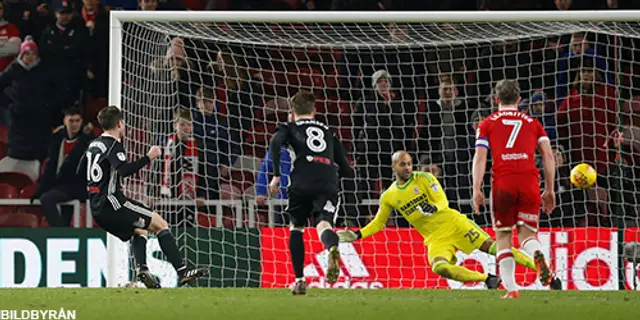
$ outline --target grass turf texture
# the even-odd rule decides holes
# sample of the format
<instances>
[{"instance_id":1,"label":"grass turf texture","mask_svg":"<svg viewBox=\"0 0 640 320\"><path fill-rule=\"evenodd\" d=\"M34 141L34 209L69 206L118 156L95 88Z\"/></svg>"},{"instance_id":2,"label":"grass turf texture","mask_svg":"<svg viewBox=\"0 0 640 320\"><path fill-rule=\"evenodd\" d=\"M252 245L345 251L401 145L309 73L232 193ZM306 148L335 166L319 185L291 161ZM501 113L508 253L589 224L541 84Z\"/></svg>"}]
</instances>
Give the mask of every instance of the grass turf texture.
<instances>
[{"instance_id":1,"label":"grass turf texture","mask_svg":"<svg viewBox=\"0 0 640 320\"><path fill-rule=\"evenodd\" d=\"M559 292L521 291L521 299L506 301L499 299L503 291L401 290L328 290L311 289L306 296L292 296L288 290L276 289L229 289L191 288L156 290L137 288L103 289L39 289L0 289L0 309L20 310L25 309L58 310L62 307L68 310L76 310L77 319L222 319L305 319L360 319L364 320L387 319L537 319L541 320L558 319L607 319L638 319L640 315L640 292L585 292L567 291Z\"/></svg>"}]
</instances>

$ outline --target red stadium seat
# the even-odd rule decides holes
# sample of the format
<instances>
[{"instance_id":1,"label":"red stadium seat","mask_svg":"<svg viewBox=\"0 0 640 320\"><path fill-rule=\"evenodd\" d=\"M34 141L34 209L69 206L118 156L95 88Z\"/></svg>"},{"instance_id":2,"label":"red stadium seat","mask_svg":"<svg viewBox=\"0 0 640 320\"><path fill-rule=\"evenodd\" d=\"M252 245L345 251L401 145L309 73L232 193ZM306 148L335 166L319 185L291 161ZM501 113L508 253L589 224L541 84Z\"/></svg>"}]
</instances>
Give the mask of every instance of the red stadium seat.
<instances>
[{"instance_id":1,"label":"red stadium seat","mask_svg":"<svg viewBox=\"0 0 640 320\"><path fill-rule=\"evenodd\" d=\"M17 189L13 186L5 183L0 183L0 199L14 199L18 198L18 193ZM4 214L5 213L12 213L16 211L16 207L14 206L0 205L0 213Z\"/></svg>"},{"instance_id":2,"label":"red stadium seat","mask_svg":"<svg viewBox=\"0 0 640 320\"><path fill-rule=\"evenodd\" d=\"M18 198L18 190L13 185L5 183L0 183L0 199L13 199Z\"/></svg>"},{"instance_id":3,"label":"red stadium seat","mask_svg":"<svg viewBox=\"0 0 640 320\"><path fill-rule=\"evenodd\" d=\"M39 206L20 206L16 211L17 213L30 214L34 215L38 217L39 220L43 215L41 209Z\"/></svg>"},{"instance_id":4,"label":"red stadium seat","mask_svg":"<svg viewBox=\"0 0 640 320\"><path fill-rule=\"evenodd\" d=\"M34 194L38 186L37 184L31 184L22 189L19 193L19 197L22 199L27 199L31 198Z\"/></svg>"},{"instance_id":5,"label":"red stadium seat","mask_svg":"<svg viewBox=\"0 0 640 320\"><path fill-rule=\"evenodd\" d=\"M0 140L0 159L2 159L7 156L8 152L8 146L5 142L1 142Z\"/></svg>"},{"instance_id":6,"label":"red stadium seat","mask_svg":"<svg viewBox=\"0 0 640 320\"><path fill-rule=\"evenodd\" d=\"M7 143L8 143L8 127L4 125L0 125L0 142Z\"/></svg>"},{"instance_id":7,"label":"red stadium seat","mask_svg":"<svg viewBox=\"0 0 640 320\"><path fill-rule=\"evenodd\" d=\"M0 183L10 184L10 185L14 186L17 190L21 190L29 185L33 184L34 182L30 177L22 173L16 172L4 172L0 174Z\"/></svg>"},{"instance_id":8,"label":"red stadium seat","mask_svg":"<svg viewBox=\"0 0 640 320\"><path fill-rule=\"evenodd\" d=\"M0 227L31 228L37 228L40 224L40 219L37 215L29 213L21 212L15 212L13 213L4 213L0 214Z\"/></svg>"}]
</instances>

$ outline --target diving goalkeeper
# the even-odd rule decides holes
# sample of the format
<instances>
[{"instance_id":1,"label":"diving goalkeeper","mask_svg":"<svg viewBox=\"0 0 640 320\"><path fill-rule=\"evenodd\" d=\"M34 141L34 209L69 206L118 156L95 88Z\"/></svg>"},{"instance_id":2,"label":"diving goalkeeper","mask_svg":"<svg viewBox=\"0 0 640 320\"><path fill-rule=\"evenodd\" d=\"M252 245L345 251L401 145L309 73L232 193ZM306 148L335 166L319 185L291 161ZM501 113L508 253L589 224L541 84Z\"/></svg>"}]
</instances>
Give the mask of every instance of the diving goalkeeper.
<instances>
[{"instance_id":1,"label":"diving goalkeeper","mask_svg":"<svg viewBox=\"0 0 640 320\"><path fill-rule=\"evenodd\" d=\"M464 215L456 210L449 208L448 200L439 182L432 174L425 172L413 172L412 165L412 158L406 151L398 151L392 155L392 168L396 177L396 182L381 195L377 216L368 225L358 231L342 230L337 232L340 242L349 242L368 237L382 230L391 213L394 209L402 215L424 238L425 244L428 248L429 261L433 272L445 278L461 282L475 282L484 281L488 289L496 289L500 284L499 277L491 274L484 274L456 265L456 249L468 254L476 249L495 256L496 252L496 245L493 239ZM535 271L536 265L532 259L513 247L513 255L517 263ZM553 281L560 290L561 285L560 281Z\"/></svg>"}]
</instances>

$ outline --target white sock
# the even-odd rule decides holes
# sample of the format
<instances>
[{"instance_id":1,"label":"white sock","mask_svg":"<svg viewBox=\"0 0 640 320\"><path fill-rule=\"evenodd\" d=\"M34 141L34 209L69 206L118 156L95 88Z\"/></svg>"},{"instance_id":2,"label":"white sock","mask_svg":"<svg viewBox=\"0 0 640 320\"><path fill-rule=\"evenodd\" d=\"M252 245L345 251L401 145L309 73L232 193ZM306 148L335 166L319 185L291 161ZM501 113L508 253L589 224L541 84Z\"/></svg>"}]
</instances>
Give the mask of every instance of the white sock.
<instances>
[{"instance_id":1,"label":"white sock","mask_svg":"<svg viewBox=\"0 0 640 320\"><path fill-rule=\"evenodd\" d=\"M506 250L502 250L496 253L498 263L500 268L500 276L502 280L503 285L508 292L517 291L518 287L515 281L515 262L512 251L510 249Z\"/></svg>"},{"instance_id":2,"label":"white sock","mask_svg":"<svg viewBox=\"0 0 640 320\"><path fill-rule=\"evenodd\" d=\"M528 237L530 238L525 239L522 244L522 250L528 254L532 259L537 251L541 251L541 245L537 238L533 237Z\"/></svg>"},{"instance_id":3,"label":"white sock","mask_svg":"<svg viewBox=\"0 0 640 320\"><path fill-rule=\"evenodd\" d=\"M305 280L305 278L303 277L301 278L296 278L296 282L300 281L304 282Z\"/></svg>"}]
</instances>

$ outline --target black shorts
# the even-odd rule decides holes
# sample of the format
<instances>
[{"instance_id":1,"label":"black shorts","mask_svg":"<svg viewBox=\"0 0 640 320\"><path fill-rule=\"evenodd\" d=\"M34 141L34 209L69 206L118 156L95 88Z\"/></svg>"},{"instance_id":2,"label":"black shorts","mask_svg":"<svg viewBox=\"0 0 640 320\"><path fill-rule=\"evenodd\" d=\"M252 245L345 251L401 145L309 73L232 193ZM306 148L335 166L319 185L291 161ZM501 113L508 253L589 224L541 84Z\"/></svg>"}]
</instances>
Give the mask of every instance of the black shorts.
<instances>
[{"instance_id":1,"label":"black shorts","mask_svg":"<svg viewBox=\"0 0 640 320\"><path fill-rule=\"evenodd\" d=\"M105 204L103 208L99 214L94 216L94 219L99 226L106 231L124 241L130 240L134 235L135 229L148 229L151 221L153 211L146 205L135 200L127 199L122 207L115 211L109 203Z\"/></svg>"},{"instance_id":2,"label":"black shorts","mask_svg":"<svg viewBox=\"0 0 640 320\"><path fill-rule=\"evenodd\" d=\"M335 223L335 219L339 206L339 199L338 194L334 192L310 194L299 193L292 190L288 191L289 198L286 212L290 215L292 224L297 227L304 227L311 217L316 225L321 221L325 221L329 222L333 225Z\"/></svg>"}]
</instances>

